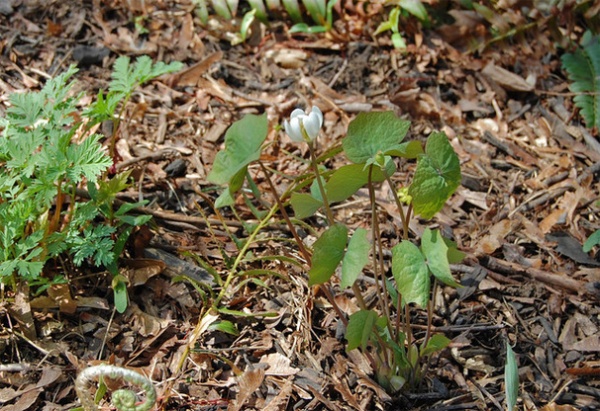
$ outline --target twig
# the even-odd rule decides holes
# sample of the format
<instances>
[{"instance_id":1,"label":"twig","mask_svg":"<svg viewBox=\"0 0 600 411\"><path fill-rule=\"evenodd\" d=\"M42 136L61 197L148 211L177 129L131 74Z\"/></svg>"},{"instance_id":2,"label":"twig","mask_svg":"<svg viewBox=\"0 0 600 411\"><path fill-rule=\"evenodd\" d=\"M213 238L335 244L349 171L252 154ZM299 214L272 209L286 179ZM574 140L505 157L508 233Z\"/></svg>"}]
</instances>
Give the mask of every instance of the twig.
<instances>
[{"instance_id":1,"label":"twig","mask_svg":"<svg viewBox=\"0 0 600 411\"><path fill-rule=\"evenodd\" d=\"M546 284L557 286L575 293L585 292L585 287L583 287L582 283L565 275L560 275L529 267L523 267L511 262L500 260L490 256L484 256L481 260L482 265L491 270L509 274L517 273L526 275L535 280L540 281Z\"/></svg>"}]
</instances>

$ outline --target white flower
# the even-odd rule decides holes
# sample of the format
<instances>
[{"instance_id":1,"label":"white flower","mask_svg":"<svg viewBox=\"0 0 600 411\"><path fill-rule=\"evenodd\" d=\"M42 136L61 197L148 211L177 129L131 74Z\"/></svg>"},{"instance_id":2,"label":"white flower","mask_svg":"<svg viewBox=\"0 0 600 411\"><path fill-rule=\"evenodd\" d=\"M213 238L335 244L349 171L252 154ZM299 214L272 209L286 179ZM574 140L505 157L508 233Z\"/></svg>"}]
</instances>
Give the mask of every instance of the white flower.
<instances>
[{"instance_id":1,"label":"white flower","mask_svg":"<svg viewBox=\"0 0 600 411\"><path fill-rule=\"evenodd\" d=\"M306 114L302 109L295 109L291 114L289 123L286 119L284 122L284 127L286 132L291 139L296 142L311 142L316 138L323 124L323 115L321 111L317 106L313 106L310 114Z\"/></svg>"}]
</instances>

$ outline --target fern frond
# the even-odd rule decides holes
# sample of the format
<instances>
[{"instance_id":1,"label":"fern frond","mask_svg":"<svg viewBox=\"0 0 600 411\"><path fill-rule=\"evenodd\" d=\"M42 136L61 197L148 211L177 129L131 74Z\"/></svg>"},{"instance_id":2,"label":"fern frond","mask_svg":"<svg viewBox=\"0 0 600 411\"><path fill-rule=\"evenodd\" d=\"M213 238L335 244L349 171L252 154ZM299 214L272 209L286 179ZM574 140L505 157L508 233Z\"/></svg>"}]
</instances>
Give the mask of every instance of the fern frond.
<instances>
[{"instance_id":1,"label":"fern frond","mask_svg":"<svg viewBox=\"0 0 600 411\"><path fill-rule=\"evenodd\" d=\"M600 37L592 35L588 30L584 35L581 41L581 46L573 53L564 54L561 59L565 70L567 71L569 78L572 82L570 86L571 91L577 93L581 93L574 97L574 101L589 128L595 127L600 129Z\"/></svg>"}]
</instances>

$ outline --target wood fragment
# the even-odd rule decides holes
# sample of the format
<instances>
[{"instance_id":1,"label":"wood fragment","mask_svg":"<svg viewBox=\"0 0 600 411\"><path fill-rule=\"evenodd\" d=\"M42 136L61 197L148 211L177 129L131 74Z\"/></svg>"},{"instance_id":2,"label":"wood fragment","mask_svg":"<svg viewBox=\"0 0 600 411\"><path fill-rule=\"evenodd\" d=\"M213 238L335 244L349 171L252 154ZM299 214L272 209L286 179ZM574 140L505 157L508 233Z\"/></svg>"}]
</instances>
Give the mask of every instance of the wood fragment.
<instances>
[{"instance_id":1,"label":"wood fragment","mask_svg":"<svg viewBox=\"0 0 600 411\"><path fill-rule=\"evenodd\" d=\"M491 270L499 271L506 274L519 274L528 276L532 279L570 291L574 293L586 293L585 288L581 282L566 276L547 272L539 269L528 267L526 268L516 264L498 259L490 256L485 256L480 259L482 265Z\"/></svg>"}]
</instances>

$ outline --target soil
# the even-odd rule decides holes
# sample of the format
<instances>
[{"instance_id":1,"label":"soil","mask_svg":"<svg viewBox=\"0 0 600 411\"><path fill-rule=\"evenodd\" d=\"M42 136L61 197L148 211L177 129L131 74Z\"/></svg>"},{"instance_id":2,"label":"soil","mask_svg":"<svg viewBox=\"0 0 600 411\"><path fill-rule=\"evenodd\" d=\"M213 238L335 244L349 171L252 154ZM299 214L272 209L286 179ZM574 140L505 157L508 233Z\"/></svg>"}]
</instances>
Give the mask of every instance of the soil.
<instances>
[{"instance_id":1,"label":"soil","mask_svg":"<svg viewBox=\"0 0 600 411\"><path fill-rule=\"evenodd\" d=\"M89 101L108 86L116 57L148 55L158 62L182 61L187 68L142 85L127 105L118 135L116 170L132 170L134 185L119 195L119 201L149 201L136 212L152 214L152 222L134 233L120 264L123 273L143 279L128 289L130 304L124 314L115 312L110 274L103 269L62 262L48 268L46 275L62 275L69 281L37 296L25 286L3 288L0 303L0 400L3 410L67 410L80 406L73 387L76 375L89 366L105 362L135 370L151 378L158 393L157 410L482 410L505 409L504 374L506 343L512 345L520 371L519 410L591 410L600 409L600 284L599 261L581 250L581 244L599 227L598 216L600 153L597 130L586 128L575 107L559 57L563 53L541 17L533 29L496 42L483 18L457 11L454 22L425 30L409 18L404 28L407 50L394 49L388 34L372 35L386 14L375 4L358 6L345 2L330 34L291 35L286 17L274 18L269 27L255 23L248 41L232 46L231 35L240 32L234 24L214 17L208 27L200 22L191 1L64 1L8 0L0 3L0 112L4 118L10 93L39 90L46 80L77 64L77 87ZM418 236L427 227L441 229L467 256L451 267L462 288L437 287L432 329L452 339L450 346L432 358L422 385L391 395L378 386L365 353L345 350L344 325L326 297L324 288L309 287L306 267L280 215L256 239L217 308L210 308L222 285L212 274L224 279L257 218L250 207L274 202L260 167L249 167L262 195L252 203L239 194L234 206L215 211L213 205L223 189L207 181L216 154L224 148L225 131L245 114L267 114L270 126L262 161L273 171L275 188L283 193L293 176L302 174L309 159L308 147L292 142L279 127L295 108L320 107L326 119L316 148L320 155L339 145L351 120L360 112L391 111L412 122L407 139L423 141L433 130L444 130L460 159L463 183L436 218L411 222L411 236ZM370 226L368 194L361 191L346 205L334 207L335 218L352 229ZM387 184L377 189L383 235L391 246L397 242L400 221ZM359 309L354 293L341 290L337 279L330 285L345 316ZM307 219L300 233L308 243L327 226L322 215ZM416 339L424 338L427 317L425 310L412 310ZM401 166L393 179L399 186L411 180L414 163ZM333 155L323 165L331 170L348 163L343 155ZM375 302L368 271L359 286ZM576 41L582 31L576 23L562 32ZM496 12L503 18L520 15L516 6ZM232 322L238 332L230 334L222 321ZM108 394L100 406L112 410ZM98 131L111 136L110 123ZM108 379L109 390L119 386Z\"/></svg>"}]
</instances>

